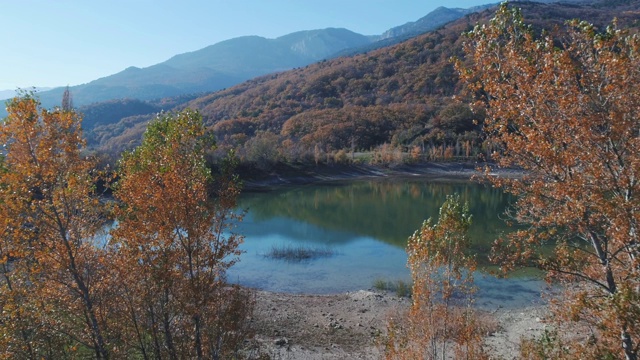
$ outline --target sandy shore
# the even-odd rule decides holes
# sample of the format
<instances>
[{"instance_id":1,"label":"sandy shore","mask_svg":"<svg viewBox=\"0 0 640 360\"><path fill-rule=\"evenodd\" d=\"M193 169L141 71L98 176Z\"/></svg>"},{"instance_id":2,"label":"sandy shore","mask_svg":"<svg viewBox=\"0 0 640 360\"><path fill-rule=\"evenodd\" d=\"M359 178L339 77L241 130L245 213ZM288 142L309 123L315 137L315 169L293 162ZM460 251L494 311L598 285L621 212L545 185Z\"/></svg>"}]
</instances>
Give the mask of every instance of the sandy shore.
<instances>
[{"instance_id":1,"label":"sandy shore","mask_svg":"<svg viewBox=\"0 0 640 360\"><path fill-rule=\"evenodd\" d=\"M266 359L383 359L383 353L380 343L386 333L386 325L388 317L410 307L410 299L398 297L391 293L365 290L333 295L300 295L257 291L256 296L256 309L252 321L256 334L252 343L254 356L261 355ZM485 344L487 349L495 359L515 359L521 337L539 336L544 328L543 317L546 310L544 306L534 305L517 309L505 309L499 308L486 313L496 321L496 331L486 335Z\"/></svg>"}]
</instances>

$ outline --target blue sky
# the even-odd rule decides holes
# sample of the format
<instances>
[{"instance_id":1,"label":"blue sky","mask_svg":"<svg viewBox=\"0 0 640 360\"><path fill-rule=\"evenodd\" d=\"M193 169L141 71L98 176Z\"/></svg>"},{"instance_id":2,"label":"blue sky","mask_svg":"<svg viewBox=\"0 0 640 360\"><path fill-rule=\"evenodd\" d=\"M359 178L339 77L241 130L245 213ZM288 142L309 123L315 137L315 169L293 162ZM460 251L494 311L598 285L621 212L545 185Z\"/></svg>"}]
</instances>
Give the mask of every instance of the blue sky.
<instances>
[{"instance_id":1,"label":"blue sky","mask_svg":"<svg viewBox=\"0 0 640 360\"><path fill-rule=\"evenodd\" d=\"M81 84L119 72L129 66L145 67L162 62L177 54L197 50L224 40L246 35L256 35L273 38L297 31L335 27L345 28L366 35L379 34L392 27L417 20L439 6L466 8L491 2L480 0L203 0L0 0L0 90L41 86L49 87Z\"/></svg>"}]
</instances>

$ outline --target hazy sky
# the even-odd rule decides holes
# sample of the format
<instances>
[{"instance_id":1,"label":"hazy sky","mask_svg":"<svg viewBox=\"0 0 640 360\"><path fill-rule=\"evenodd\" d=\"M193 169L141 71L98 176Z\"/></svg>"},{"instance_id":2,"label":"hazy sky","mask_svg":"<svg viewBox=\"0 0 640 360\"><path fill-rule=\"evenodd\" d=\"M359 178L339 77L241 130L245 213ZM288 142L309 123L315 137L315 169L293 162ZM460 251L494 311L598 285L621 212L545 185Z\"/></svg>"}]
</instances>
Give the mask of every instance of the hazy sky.
<instances>
[{"instance_id":1,"label":"hazy sky","mask_svg":"<svg viewBox=\"0 0 640 360\"><path fill-rule=\"evenodd\" d=\"M466 8L493 2L482 0L181 0L0 0L0 90L31 87L77 85L122 71L129 66L145 67L162 62L177 54L197 50L224 40L246 35L256 35L273 38L297 31L335 27L345 28L366 35L377 35L392 27L419 19L439 6Z\"/></svg>"}]
</instances>

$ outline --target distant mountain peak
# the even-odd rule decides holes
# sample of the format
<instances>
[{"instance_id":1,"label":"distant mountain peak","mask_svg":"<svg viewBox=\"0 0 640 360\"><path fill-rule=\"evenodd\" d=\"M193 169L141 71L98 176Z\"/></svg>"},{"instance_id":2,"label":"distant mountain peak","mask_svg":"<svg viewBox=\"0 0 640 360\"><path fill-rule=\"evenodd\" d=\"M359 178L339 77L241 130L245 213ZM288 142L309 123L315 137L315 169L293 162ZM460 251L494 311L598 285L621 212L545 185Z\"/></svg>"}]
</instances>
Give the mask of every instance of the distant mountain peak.
<instances>
[{"instance_id":1,"label":"distant mountain peak","mask_svg":"<svg viewBox=\"0 0 640 360\"><path fill-rule=\"evenodd\" d=\"M327 29L302 31L286 35L279 38L276 40L286 42L290 50L301 56L315 59L315 61L322 60L348 48L359 46L372 42L368 37L343 28L325 28Z\"/></svg>"},{"instance_id":2,"label":"distant mountain peak","mask_svg":"<svg viewBox=\"0 0 640 360\"><path fill-rule=\"evenodd\" d=\"M395 27L383 33L378 39L382 40L398 37L406 38L410 36L414 36L434 30L450 22L458 19L470 13L480 11L489 7L494 6L494 4L489 4L487 5L477 6L469 9L455 8L449 8L442 6L438 7L425 16L413 22L409 22L403 25Z\"/></svg>"}]
</instances>

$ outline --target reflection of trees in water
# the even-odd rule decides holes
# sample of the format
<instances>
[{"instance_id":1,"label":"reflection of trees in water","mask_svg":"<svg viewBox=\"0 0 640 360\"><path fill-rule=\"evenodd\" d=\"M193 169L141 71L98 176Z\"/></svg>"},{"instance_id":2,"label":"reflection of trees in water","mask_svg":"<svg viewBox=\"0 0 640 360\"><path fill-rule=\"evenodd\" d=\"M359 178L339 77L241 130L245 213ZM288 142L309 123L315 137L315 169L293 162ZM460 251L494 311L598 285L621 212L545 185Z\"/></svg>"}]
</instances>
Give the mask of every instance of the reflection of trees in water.
<instances>
[{"instance_id":1,"label":"reflection of trees in water","mask_svg":"<svg viewBox=\"0 0 640 360\"><path fill-rule=\"evenodd\" d=\"M248 207L257 221L270 219L274 217L284 217L306 222L329 229L377 238L401 247L405 246L407 238L429 217L437 218L439 209L447 195L456 193L460 195L462 200L468 202L473 218L471 233L478 251L488 248L497 233L505 228L505 224L499 219L509 201L509 196L496 189L472 182L430 182L414 180L374 180L370 181L358 181L346 184L322 185L302 187L258 194L249 194L242 199L241 206Z\"/></svg>"}]
</instances>

